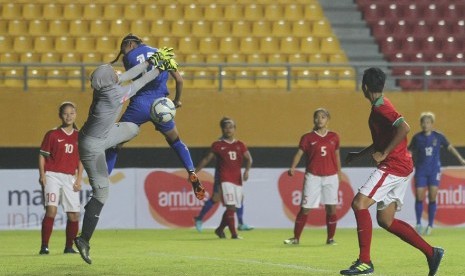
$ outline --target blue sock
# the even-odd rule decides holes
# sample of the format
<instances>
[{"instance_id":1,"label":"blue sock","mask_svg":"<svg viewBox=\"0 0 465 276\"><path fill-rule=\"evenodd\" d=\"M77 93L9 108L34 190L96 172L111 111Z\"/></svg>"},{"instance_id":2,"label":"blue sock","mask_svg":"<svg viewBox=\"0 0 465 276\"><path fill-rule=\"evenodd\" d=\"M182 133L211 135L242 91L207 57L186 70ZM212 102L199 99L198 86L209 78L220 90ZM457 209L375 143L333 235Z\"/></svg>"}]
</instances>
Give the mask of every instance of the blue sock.
<instances>
[{"instance_id":1,"label":"blue sock","mask_svg":"<svg viewBox=\"0 0 465 276\"><path fill-rule=\"evenodd\" d=\"M117 158L118 153L118 149L116 148L110 148L105 151L107 167L108 171L108 175L110 175L115 166Z\"/></svg>"},{"instance_id":2,"label":"blue sock","mask_svg":"<svg viewBox=\"0 0 465 276\"><path fill-rule=\"evenodd\" d=\"M437 206L436 202L435 201L433 202L429 202L428 207L428 226L430 226L432 227L434 222Z\"/></svg>"},{"instance_id":3,"label":"blue sock","mask_svg":"<svg viewBox=\"0 0 465 276\"><path fill-rule=\"evenodd\" d=\"M243 221L244 203L243 205L243 202L240 208L236 208L236 212L238 220L238 224L244 224Z\"/></svg>"},{"instance_id":4,"label":"blue sock","mask_svg":"<svg viewBox=\"0 0 465 276\"><path fill-rule=\"evenodd\" d=\"M418 199L415 203L415 211L417 223L417 225L419 225L421 224L421 220L423 209L423 201L418 201Z\"/></svg>"},{"instance_id":5,"label":"blue sock","mask_svg":"<svg viewBox=\"0 0 465 276\"><path fill-rule=\"evenodd\" d=\"M201 210L199 214L196 218L196 219L201 220L203 220L203 218L213 206L216 203L210 198L209 200L204 203L204 205Z\"/></svg>"},{"instance_id":6,"label":"blue sock","mask_svg":"<svg viewBox=\"0 0 465 276\"><path fill-rule=\"evenodd\" d=\"M191 157L190 153L186 145L179 139L178 139L173 142L174 143L169 143L171 147L175 150L178 156L186 170L190 171L194 171L194 166Z\"/></svg>"}]
</instances>

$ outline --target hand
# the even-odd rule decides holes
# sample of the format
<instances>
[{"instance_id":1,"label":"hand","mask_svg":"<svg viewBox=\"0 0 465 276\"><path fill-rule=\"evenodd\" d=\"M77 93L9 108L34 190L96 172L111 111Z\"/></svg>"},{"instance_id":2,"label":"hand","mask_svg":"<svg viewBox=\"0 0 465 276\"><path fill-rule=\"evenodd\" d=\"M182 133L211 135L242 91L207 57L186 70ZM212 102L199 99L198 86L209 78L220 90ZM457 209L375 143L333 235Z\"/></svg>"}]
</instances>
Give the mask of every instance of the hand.
<instances>
[{"instance_id":1,"label":"hand","mask_svg":"<svg viewBox=\"0 0 465 276\"><path fill-rule=\"evenodd\" d=\"M357 158L359 153L357 152L349 152L346 157L345 162L346 164L350 164L351 162Z\"/></svg>"},{"instance_id":2,"label":"hand","mask_svg":"<svg viewBox=\"0 0 465 276\"><path fill-rule=\"evenodd\" d=\"M81 179L77 179L73 185L73 191L78 192L81 190L81 186L80 182L81 184Z\"/></svg>"},{"instance_id":3,"label":"hand","mask_svg":"<svg viewBox=\"0 0 465 276\"><path fill-rule=\"evenodd\" d=\"M294 176L295 172L295 169L294 168L290 168L288 171L288 176Z\"/></svg>"},{"instance_id":4,"label":"hand","mask_svg":"<svg viewBox=\"0 0 465 276\"><path fill-rule=\"evenodd\" d=\"M178 108L182 107L182 102L179 100L175 100L177 99L173 100L173 102L176 108Z\"/></svg>"},{"instance_id":5,"label":"hand","mask_svg":"<svg viewBox=\"0 0 465 276\"><path fill-rule=\"evenodd\" d=\"M164 61L161 65L161 67L160 66L156 66L162 70L175 71L177 71L179 66L177 62L172 58L169 59ZM161 68L162 66L164 68Z\"/></svg>"},{"instance_id":6,"label":"hand","mask_svg":"<svg viewBox=\"0 0 465 276\"><path fill-rule=\"evenodd\" d=\"M158 49L158 51L153 54L153 55L149 57L147 61L150 65L157 66L161 64L165 61L167 61L175 57L174 56L173 48L169 48L165 47L162 49ZM164 70L166 69L161 69Z\"/></svg>"},{"instance_id":7,"label":"hand","mask_svg":"<svg viewBox=\"0 0 465 276\"><path fill-rule=\"evenodd\" d=\"M372 157L378 165L380 163L387 157L387 154L385 153L380 152L376 152L372 154Z\"/></svg>"},{"instance_id":8,"label":"hand","mask_svg":"<svg viewBox=\"0 0 465 276\"><path fill-rule=\"evenodd\" d=\"M243 180L246 181L248 180L249 176L248 172L246 169L243 174Z\"/></svg>"},{"instance_id":9,"label":"hand","mask_svg":"<svg viewBox=\"0 0 465 276\"><path fill-rule=\"evenodd\" d=\"M41 186L45 187L46 183L46 177L44 176L40 176L39 178L39 182Z\"/></svg>"}]
</instances>

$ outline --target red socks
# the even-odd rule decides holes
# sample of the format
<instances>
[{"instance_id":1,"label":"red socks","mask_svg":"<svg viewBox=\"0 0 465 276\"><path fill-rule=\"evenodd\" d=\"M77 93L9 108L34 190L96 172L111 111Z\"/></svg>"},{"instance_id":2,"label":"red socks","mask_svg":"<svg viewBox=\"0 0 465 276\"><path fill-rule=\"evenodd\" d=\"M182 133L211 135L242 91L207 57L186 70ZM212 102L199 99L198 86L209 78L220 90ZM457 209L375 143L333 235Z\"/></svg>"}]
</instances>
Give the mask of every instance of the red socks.
<instances>
[{"instance_id":1,"label":"red socks","mask_svg":"<svg viewBox=\"0 0 465 276\"><path fill-rule=\"evenodd\" d=\"M304 214L303 212L299 212L297 216L295 221L294 234L294 238L298 239L299 240L305 226L307 220L308 214Z\"/></svg>"},{"instance_id":2,"label":"red socks","mask_svg":"<svg viewBox=\"0 0 465 276\"><path fill-rule=\"evenodd\" d=\"M70 248L72 247L74 238L76 238L78 232L79 226L79 221L72 221L68 220L67 222L66 231L66 248Z\"/></svg>"},{"instance_id":3,"label":"red socks","mask_svg":"<svg viewBox=\"0 0 465 276\"><path fill-rule=\"evenodd\" d=\"M421 251L425 254L427 258L431 258L433 255L433 249L411 226L403 221L396 219L394 220L387 230L397 236L404 241L413 246Z\"/></svg>"},{"instance_id":4,"label":"red socks","mask_svg":"<svg viewBox=\"0 0 465 276\"><path fill-rule=\"evenodd\" d=\"M42 237L42 246L46 246L48 247L49 240L51 236L53 230L54 222L54 218L50 217L44 216L42 223L41 235Z\"/></svg>"},{"instance_id":5,"label":"red socks","mask_svg":"<svg viewBox=\"0 0 465 276\"><path fill-rule=\"evenodd\" d=\"M337 222L337 216L335 215L326 215L327 236L327 240L333 239L335 234Z\"/></svg>"},{"instance_id":6,"label":"red socks","mask_svg":"<svg viewBox=\"0 0 465 276\"><path fill-rule=\"evenodd\" d=\"M359 260L364 263L369 263L371 260L370 253L372 234L372 223L371 216L367 208L360 210L354 210L355 215L357 223L357 231L360 251Z\"/></svg>"},{"instance_id":7,"label":"red socks","mask_svg":"<svg viewBox=\"0 0 465 276\"><path fill-rule=\"evenodd\" d=\"M226 209L223 215L221 223L219 227L220 230L223 230L227 225L229 229L233 238L237 236L237 234L235 226L235 210L232 210Z\"/></svg>"}]
</instances>

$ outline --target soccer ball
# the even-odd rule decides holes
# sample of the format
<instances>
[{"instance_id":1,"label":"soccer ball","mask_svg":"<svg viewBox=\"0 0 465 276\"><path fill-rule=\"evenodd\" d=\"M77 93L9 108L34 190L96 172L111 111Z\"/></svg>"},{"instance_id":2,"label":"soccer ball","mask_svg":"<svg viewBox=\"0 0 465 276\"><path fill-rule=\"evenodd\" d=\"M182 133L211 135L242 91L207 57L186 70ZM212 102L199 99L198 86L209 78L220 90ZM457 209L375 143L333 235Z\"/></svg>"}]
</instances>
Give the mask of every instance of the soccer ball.
<instances>
[{"instance_id":1,"label":"soccer ball","mask_svg":"<svg viewBox=\"0 0 465 276\"><path fill-rule=\"evenodd\" d=\"M158 99L154 101L151 107L151 111L150 114L153 121L157 123L163 123L168 122L174 119L176 112L176 108L174 104L169 98L164 97Z\"/></svg>"}]
</instances>

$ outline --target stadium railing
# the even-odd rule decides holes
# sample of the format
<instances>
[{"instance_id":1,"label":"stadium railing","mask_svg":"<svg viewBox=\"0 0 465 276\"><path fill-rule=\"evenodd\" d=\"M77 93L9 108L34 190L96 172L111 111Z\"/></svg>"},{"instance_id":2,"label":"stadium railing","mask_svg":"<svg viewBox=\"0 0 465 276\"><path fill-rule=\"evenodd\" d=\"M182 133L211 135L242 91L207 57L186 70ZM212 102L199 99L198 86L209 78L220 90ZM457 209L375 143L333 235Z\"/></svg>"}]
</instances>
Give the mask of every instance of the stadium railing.
<instances>
[{"instance_id":1,"label":"stadium railing","mask_svg":"<svg viewBox=\"0 0 465 276\"><path fill-rule=\"evenodd\" d=\"M227 88L228 81L247 80L253 81L267 79L274 81L280 81L285 84L283 88L289 92L298 87L295 82L304 79L314 81L324 79L342 81L354 81L353 90L359 90L363 70L370 67L380 67L386 70L391 81L395 83L394 87L389 87L390 90L414 90L427 91L431 89L440 90L465 90L465 63L431 63L427 62L421 63L353 63L327 64L303 63L299 64L281 63L272 64L266 63L259 64L239 63L235 64L225 63L185 63L181 65L185 80L204 79L214 82L213 88L222 91ZM88 84L88 75L101 63L21 63L2 63L0 67L0 87L12 87L7 82L13 80L22 85L15 85L25 91L36 86L30 86L34 81L59 80L66 82L72 81L79 84L79 89L84 92ZM314 73L324 70L347 70L353 70L353 74L320 76L316 74L298 75L295 70L307 70ZM281 74L260 75L256 74L231 75L225 74L228 70L257 71L270 69ZM59 70L61 69L75 70L76 74L72 75L30 74L35 70L46 71ZM209 69L210 74L198 75L192 74L197 71ZM125 70L120 66L114 66L119 71ZM15 75L8 74L10 70L15 70ZM47 89L47 84L41 86ZM337 84L332 88L338 88ZM316 86L311 88L322 88Z\"/></svg>"}]
</instances>

